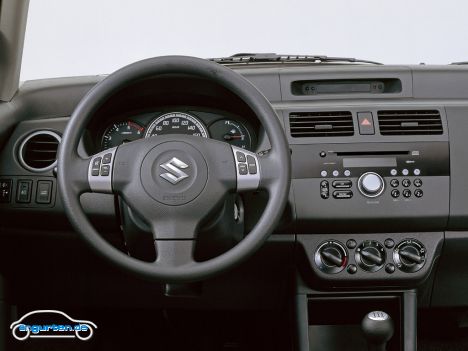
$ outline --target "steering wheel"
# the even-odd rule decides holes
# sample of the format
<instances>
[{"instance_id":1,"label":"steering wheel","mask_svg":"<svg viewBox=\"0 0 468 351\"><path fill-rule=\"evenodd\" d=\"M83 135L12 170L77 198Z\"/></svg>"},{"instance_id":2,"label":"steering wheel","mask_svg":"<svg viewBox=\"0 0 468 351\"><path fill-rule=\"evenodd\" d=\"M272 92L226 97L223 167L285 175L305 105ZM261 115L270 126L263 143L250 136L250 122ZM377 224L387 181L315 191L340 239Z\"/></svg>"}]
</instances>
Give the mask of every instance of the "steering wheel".
<instances>
[{"instance_id":1,"label":"steering wheel","mask_svg":"<svg viewBox=\"0 0 468 351\"><path fill-rule=\"evenodd\" d=\"M191 282L205 279L225 271L242 262L259 249L274 229L283 212L289 195L291 166L289 146L282 127L274 110L266 98L247 80L233 71L216 63L197 58L181 56L166 56L140 61L125 67L110 75L89 91L76 107L63 135L58 158L58 182L64 209L73 227L92 248L116 265L142 276L166 282ZM133 83L153 77L170 74L195 76L209 80L227 89L244 101L256 115L265 129L272 146L268 153L256 154L222 142L195 136L179 135L156 136L121 145L84 159L78 153L78 144L89 121L100 106L116 93ZM157 255L155 262L147 262L131 257L114 247L101 237L88 219L80 203L80 195L85 192L110 193L120 195L127 205L147 223L151 230ZM235 246L217 257L201 262L195 261L193 254L199 226L216 211L229 193L258 190L266 190L270 195L262 215L249 234Z\"/></svg>"}]
</instances>

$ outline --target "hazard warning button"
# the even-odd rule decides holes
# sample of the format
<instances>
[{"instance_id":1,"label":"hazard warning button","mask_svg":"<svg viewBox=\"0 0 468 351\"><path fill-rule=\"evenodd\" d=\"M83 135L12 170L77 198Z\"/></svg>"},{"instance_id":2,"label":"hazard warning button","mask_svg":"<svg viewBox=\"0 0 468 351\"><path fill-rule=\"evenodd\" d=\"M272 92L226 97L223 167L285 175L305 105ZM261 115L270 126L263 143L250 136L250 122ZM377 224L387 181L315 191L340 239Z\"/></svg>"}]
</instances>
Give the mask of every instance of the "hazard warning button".
<instances>
[{"instance_id":1,"label":"hazard warning button","mask_svg":"<svg viewBox=\"0 0 468 351\"><path fill-rule=\"evenodd\" d=\"M372 112L357 112L359 127L359 133L362 135L371 135L375 134L374 128L374 124Z\"/></svg>"}]
</instances>

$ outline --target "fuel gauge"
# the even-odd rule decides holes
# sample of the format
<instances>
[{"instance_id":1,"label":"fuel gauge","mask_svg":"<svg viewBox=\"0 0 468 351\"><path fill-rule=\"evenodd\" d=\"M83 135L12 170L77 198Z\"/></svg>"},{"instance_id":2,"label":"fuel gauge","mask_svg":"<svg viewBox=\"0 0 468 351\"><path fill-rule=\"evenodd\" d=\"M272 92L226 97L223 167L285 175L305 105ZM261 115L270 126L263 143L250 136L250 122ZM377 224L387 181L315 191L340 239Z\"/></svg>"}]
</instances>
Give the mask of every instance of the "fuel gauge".
<instances>
[{"instance_id":1,"label":"fuel gauge","mask_svg":"<svg viewBox=\"0 0 468 351\"><path fill-rule=\"evenodd\" d=\"M224 141L234 146L250 150L252 146L252 142L250 134L246 127L243 124L233 120L227 119L217 121L210 126L209 131L212 138L220 141Z\"/></svg>"}]
</instances>

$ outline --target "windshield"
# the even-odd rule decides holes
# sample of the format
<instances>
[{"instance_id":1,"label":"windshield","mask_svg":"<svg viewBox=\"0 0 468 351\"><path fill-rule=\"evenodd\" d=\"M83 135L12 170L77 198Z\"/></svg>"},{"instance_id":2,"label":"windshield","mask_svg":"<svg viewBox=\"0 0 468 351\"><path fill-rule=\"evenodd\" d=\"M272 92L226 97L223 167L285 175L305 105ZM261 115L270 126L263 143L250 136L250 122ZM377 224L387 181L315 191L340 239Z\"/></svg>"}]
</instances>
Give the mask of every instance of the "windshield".
<instances>
[{"instance_id":1,"label":"windshield","mask_svg":"<svg viewBox=\"0 0 468 351\"><path fill-rule=\"evenodd\" d=\"M354 57L390 64L443 64L468 60L468 3L457 0L436 1L424 0L394 0L390 1L358 0L351 1L339 0L316 1L308 0L238 0L229 2L220 0L181 0L177 1L131 0L31 0L23 58L21 80L86 75L107 74L134 61L154 56L178 54L208 58L227 56L237 53L320 54L324 55Z\"/></svg>"}]
</instances>

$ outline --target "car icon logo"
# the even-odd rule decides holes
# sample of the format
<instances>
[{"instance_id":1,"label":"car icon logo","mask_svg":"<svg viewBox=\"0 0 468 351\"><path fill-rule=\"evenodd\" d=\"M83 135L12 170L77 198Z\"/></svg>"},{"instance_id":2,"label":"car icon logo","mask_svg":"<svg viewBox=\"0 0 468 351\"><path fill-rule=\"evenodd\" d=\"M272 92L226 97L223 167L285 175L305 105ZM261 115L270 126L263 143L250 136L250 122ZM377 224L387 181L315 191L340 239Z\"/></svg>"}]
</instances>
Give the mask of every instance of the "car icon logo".
<instances>
[{"instance_id":1,"label":"car icon logo","mask_svg":"<svg viewBox=\"0 0 468 351\"><path fill-rule=\"evenodd\" d=\"M38 310L27 313L18 320L14 322L10 325L10 329L14 338L20 341L26 340L29 338L76 338L84 341L88 340L92 337L97 326L95 323L85 320L77 320L72 318L62 311L54 310ZM46 320L41 319L41 318L49 317L46 324ZM35 319L32 324L29 319Z\"/></svg>"},{"instance_id":2,"label":"car icon logo","mask_svg":"<svg viewBox=\"0 0 468 351\"><path fill-rule=\"evenodd\" d=\"M169 172L160 174L160 177L164 179L174 185L178 183L184 179L190 176L182 170L190 167L185 163L179 159L174 157L167 162L159 165L160 167Z\"/></svg>"}]
</instances>

